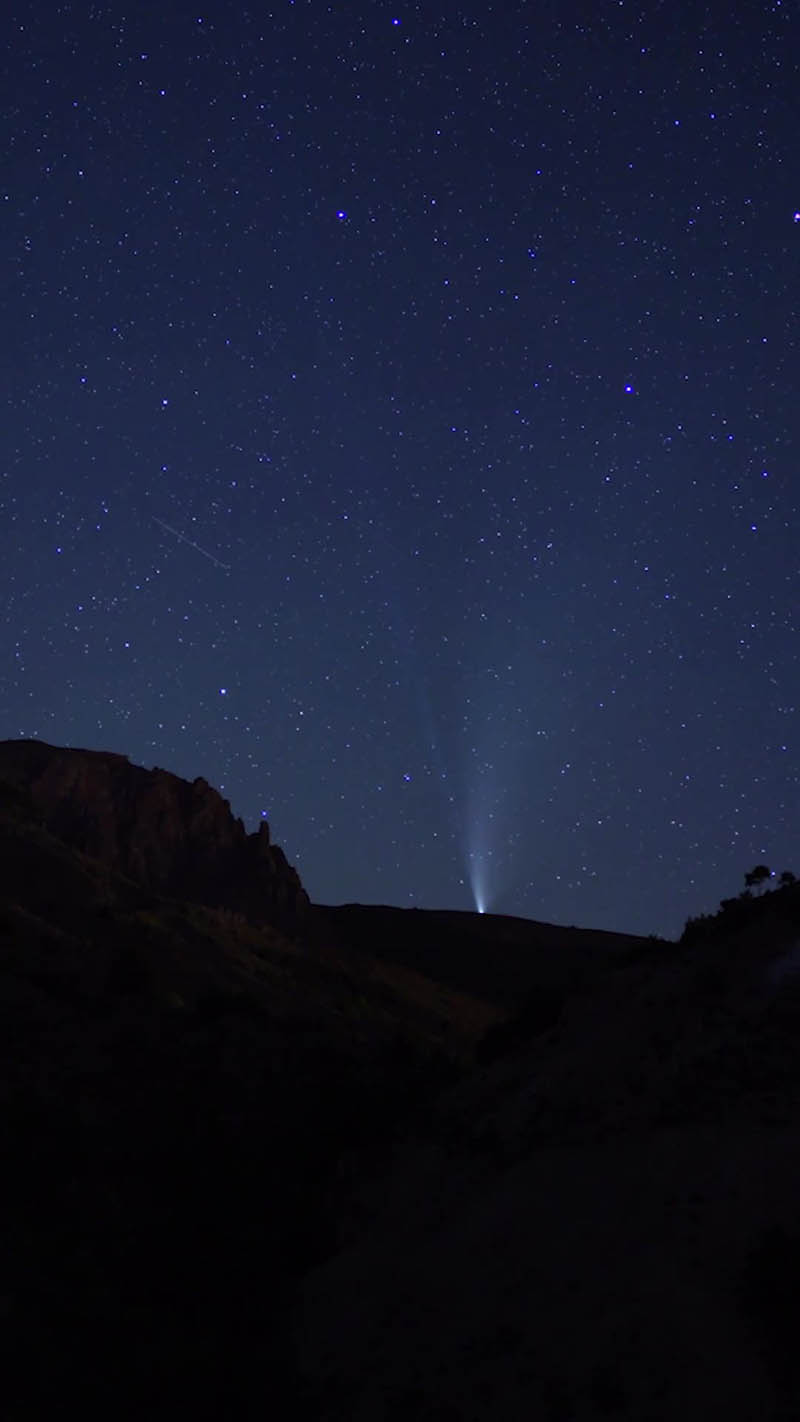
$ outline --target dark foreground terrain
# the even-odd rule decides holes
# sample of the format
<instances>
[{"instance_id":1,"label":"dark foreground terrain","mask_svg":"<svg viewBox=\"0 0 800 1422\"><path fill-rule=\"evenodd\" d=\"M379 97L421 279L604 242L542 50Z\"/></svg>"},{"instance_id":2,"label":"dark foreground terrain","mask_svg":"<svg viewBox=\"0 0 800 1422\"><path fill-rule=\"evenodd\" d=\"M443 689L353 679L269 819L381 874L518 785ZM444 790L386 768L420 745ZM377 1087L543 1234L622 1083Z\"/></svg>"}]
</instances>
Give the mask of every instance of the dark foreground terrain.
<instances>
[{"instance_id":1,"label":"dark foreground terrain","mask_svg":"<svg viewBox=\"0 0 800 1422\"><path fill-rule=\"evenodd\" d=\"M0 1100L3 1140L0 1306L5 1352L4 1413L17 1421L101 1410L110 1415L372 1419L761 1419L799 1416L800 987L792 952L800 936L798 885L744 896L670 944L483 916L361 907L315 908L265 828L249 836L210 786L131 766L123 757L11 741L0 745Z\"/></svg>"}]
</instances>

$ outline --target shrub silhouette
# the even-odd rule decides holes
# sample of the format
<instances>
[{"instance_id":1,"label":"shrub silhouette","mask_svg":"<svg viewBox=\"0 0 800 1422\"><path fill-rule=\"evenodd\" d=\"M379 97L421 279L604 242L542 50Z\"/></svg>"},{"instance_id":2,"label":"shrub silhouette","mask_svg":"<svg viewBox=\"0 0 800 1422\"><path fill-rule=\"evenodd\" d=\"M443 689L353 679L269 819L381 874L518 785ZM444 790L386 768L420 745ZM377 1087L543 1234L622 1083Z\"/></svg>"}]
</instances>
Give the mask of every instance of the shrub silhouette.
<instances>
[{"instance_id":1,"label":"shrub silhouette","mask_svg":"<svg viewBox=\"0 0 800 1422\"><path fill-rule=\"evenodd\" d=\"M761 888L772 876L772 872L768 866L764 864L758 864L751 870L744 875L746 889Z\"/></svg>"},{"instance_id":2,"label":"shrub silhouette","mask_svg":"<svg viewBox=\"0 0 800 1422\"><path fill-rule=\"evenodd\" d=\"M791 871L785 870L778 877L777 886L765 893L753 892L775 877L767 865L758 865L744 875L746 888L737 896L721 900L717 914L703 914L687 919L680 941L684 946L706 941L710 942L736 934L754 924L763 929L769 925L773 930L793 932L800 926L800 882Z\"/></svg>"}]
</instances>

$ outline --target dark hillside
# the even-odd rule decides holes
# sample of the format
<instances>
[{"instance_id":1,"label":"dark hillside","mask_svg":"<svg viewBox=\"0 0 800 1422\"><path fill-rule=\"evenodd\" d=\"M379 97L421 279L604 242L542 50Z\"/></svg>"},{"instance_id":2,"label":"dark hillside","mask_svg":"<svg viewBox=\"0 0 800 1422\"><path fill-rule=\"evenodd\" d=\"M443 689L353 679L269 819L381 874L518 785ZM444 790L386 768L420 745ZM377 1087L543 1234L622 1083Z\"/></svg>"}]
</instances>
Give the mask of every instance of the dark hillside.
<instances>
[{"instance_id":1,"label":"dark hillside","mask_svg":"<svg viewBox=\"0 0 800 1422\"><path fill-rule=\"evenodd\" d=\"M610 957L628 957L638 951L651 952L649 941L635 936L553 925L506 916L437 910L402 909L385 906L349 904L337 907L315 907L313 913L329 938L367 950L383 959L403 964L453 988L495 1003L501 1010L514 1012L530 993L545 989L570 990L606 971Z\"/></svg>"},{"instance_id":2,"label":"dark hillside","mask_svg":"<svg viewBox=\"0 0 800 1422\"><path fill-rule=\"evenodd\" d=\"M414 1415L420 1418L597 1419L607 1416L700 1422L711 1414L740 1422L794 1417L800 1408L795 1270L800 1251L797 1206L800 1190L800 955L791 927L794 888L722 918L681 946L662 944L611 959L588 991L580 983L548 1015L529 1006L492 1033L483 1066L440 1092L432 1112L371 1177L356 1164L345 1180L338 1206L340 1249L303 1284L295 1332L305 1371L330 1419Z\"/></svg>"},{"instance_id":3,"label":"dark hillside","mask_svg":"<svg viewBox=\"0 0 800 1422\"><path fill-rule=\"evenodd\" d=\"M47 1366L8 1374L3 1385L15 1419L51 1416L69 1402L135 1416L175 1407L210 1416L264 1405L288 1379L284 1336L287 1290L302 1268L329 1249L332 1236L328 1192L343 1152L368 1144L373 1150L461 1069L457 1064L497 1011L365 958L285 935L283 928L230 909L167 897L53 834L27 786L0 784L0 1092L4 1145L2 1237L7 1344L21 1360L33 1338Z\"/></svg>"},{"instance_id":4,"label":"dark hillside","mask_svg":"<svg viewBox=\"0 0 800 1422\"><path fill-rule=\"evenodd\" d=\"M2 1248L6 1411L17 1422L97 1410L116 1416L289 1417L355 1422L384 1418L592 1421L609 1416L750 1422L798 1416L796 1262L800 1254L800 972L798 887L790 874L723 904L718 914L690 921L680 944L476 915L363 906L314 907L266 829L249 837L216 791L100 753L5 742L0 758L0 1119L3 1133Z\"/></svg>"}]
</instances>

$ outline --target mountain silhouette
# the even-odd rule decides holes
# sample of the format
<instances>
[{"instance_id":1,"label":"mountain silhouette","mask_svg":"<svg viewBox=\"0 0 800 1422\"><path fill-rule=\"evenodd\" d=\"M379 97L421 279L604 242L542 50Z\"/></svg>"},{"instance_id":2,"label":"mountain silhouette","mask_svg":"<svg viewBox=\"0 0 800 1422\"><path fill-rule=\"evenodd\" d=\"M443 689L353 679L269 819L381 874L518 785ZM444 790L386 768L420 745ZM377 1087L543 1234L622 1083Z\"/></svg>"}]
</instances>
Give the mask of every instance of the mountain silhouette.
<instances>
[{"instance_id":1,"label":"mountain silhouette","mask_svg":"<svg viewBox=\"0 0 800 1422\"><path fill-rule=\"evenodd\" d=\"M217 791L109 753L10 740L0 744L0 1082L4 1143L2 1234L6 1413L18 1421L95 1408L121 1416L344 1418L766 1418L796 1415L800 1384L796 1365L800 1072L800 892L793 882L692 922L680 944L482 915L358 905L314 906L265 825L249 835Z\"/></svg>"}]
</instances>

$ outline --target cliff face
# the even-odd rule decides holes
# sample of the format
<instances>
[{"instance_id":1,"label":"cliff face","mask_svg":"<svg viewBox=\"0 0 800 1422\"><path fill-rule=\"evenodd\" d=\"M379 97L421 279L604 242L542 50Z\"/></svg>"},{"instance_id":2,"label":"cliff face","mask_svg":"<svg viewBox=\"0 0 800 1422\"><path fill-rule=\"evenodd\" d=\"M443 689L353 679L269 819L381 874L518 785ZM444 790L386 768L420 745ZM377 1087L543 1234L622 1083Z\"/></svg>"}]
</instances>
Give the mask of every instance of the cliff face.
<instances>
[{"instance_id":1,"label":"cliff face","mask_svg":"<svg viewBox=\"0 0 800 1422\"><path fill-rule=\"evenodd\" d=\"M64 841L158 893L231 910L288 927L304 918L309 902L298 875L277 846L271 845L268 826L263 822L256 833L249 834L221 795L199 777L191 783L161 769L145 770L116 753L54 747L39 741L0 741L0 779L28 794L45 827Z\"/></svg>"}]
</instances>

